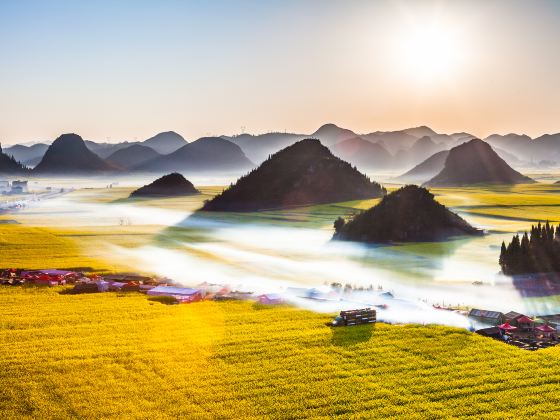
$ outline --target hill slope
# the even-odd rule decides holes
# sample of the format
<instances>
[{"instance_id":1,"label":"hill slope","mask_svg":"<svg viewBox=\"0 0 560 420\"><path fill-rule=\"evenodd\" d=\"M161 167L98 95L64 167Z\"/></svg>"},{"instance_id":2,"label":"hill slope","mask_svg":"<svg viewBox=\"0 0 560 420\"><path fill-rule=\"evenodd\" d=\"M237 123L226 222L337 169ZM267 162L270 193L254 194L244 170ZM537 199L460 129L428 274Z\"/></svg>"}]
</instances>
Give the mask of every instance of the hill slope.
<instances>
[{"instance_id":1,"label":"hill slope","mask_svg":"<svg viewBox=\"0 0 560 420\"><path fill-rule=\"evenodd\" d=\"M351 163L361 168L373 168L377 169L382 168L386 168L390 166L392 157L382 145L365 140L360 137L354 137L334 144L331 148L334 154L342 159Z\"/></svg>"},{"instance_id":2,"label":"hill slope","mask_svg":"<svg viewBox=\"0 0 560 420\"><path fill-rule=\"evenodd\" d=\"M397 179L407 182L424 182L436 176L444 167L449 151L445 150L434 154L407 172L398 177Z\"/></svg>"},{"instance_id":3,"label":"hill slope","mask_svg":"<svg viewBox=\"0 0 560 420\"><path fill-rule=\"evenodd\" d=\"M172 153L155 158L136 167L137 170L159 172L163 171L194 172L243 171L253 166L252 162L248 159L242 151L239 146L225 139L217 137L205 137L189 143Z\"/></svg>"},{"instance_id":4,"label":"hill slope","mask_svg":"<svg viewBox=\"0 0 560 420\"><path fill-rule=\"evenodd\" d=\"M33 170L36 173L56 173L60 174L69 173L90 173L114 171L116 168L105 161L88 149L82 138L79 135L73 134L64 134L57 138L48 149L41 161Z\"/></svg>"},{"instance_id":5,"label":"hill slope","mask_svg":"<svg viewBox=\"0 0 560 420\"><path fill-rule=\"evenodd\" d=\"M336 230L333 239L367 242L398 242L437 241L460 235L477 235L482 233L470 225L460 217L435 200L433 195L426 189L412 185L408 185L399 189L384 197L378 204L366 211L357 215L347 223L342 223L340 218L335 224Z\"/></svg>"},{"instance_id":6,"label":"hill slope","mask_svg":"<svg viewBox=\"0 0 560 420\"><path fill-rule=\"evenodd\" d=\"M208 211L251 211L317 203L327 203L378 197L385 193L385 189L359 172L348 163L336 157L317 139L304 139L278 152L246 176L241 177L236 183L205 204L202 209Z\"/></svg>"},{"instance_id":7,"label":"hill slope","mask_svg":"<svg viewBox=\"0 0 560 420\"><path fill-rule=\"evenodd\" d=\"M28 146L16 144L3 150L8 156L13 156L15 160L24 164L32 166L36 165L41 159L44 155L49 146L46 144L40 143Z\"/></svg>"},{"instance_id":8,"label":"hill slope","mask_svg":"<svg viewBox=\"0 0 560 420\"><path fill-rule=\"evenodd\" d=\"M272 154L304 138L304 135L288 133L267 133L259 135L244 134L233 137L221 136L224 138L238 145L249 159L256 164L260 164Z\"/></svg>"},{"instance_id":9,"label":"hill slope","mask_svg":"<svg viewBox=\"0 0 560 420\"><path fill-rule=\"evenodd\" d=\"M3 153L1 146L0 147L0 173L8 175L9 174L21 174L28 173L29 169L19 162L12 156L8 156L7 154Z\"/></svg>"},{"instance_id":10,"label":"hill slope","mask_svg":"<svg viewBox=\"0 0 560 420\"><path fill-rule=\"evenodd\" d=\"M151 183L140 188L134 191L130 194L130 198L143 197L163 197L180 196L198 194L199 192L190 181L189 181L182 175L178 173L172 173L159 178Z\"/></svg>"},{"instance_id":11,"label":"hill slope","mask_svg":"<svg viewBox=\"0 0 560 420\"><path fill-rule=\"evenodd\" d=\"M121 168L130 169L156 158L161 155L150 147L139 144L134 144L123 149L118 150L108 157L106 160L110 163Z\"/></svg>"},{"instance_id":12,"label":"hill slope","mask_svg":"<svg viewBox=\"0 0 560 420\"><path fill-rule=\"evenodd\" d=\"M83 140L88 149L103 159L105 159L111 155L119 150L126 148L134 144L137 144L137 142L128 142L128 141L117 143L100 142L100 143L89 140Z\"/></svg>"},{"instance_id":13,"label":"hill slope","mask_svg":"<svg viewBox=\"0 0 560 420\"><path fill-rule=\"evenodd\" d=\"M351 130L339 127L336 124L328 123L323 125L312 134L308 137L319 139L322 144L329 146L345 140L357 137L357 134L352 131Z\"/></svg>"},{"instance_id":14,"label":"hill slope","mask_svg":"<svg viewBox=\"0 0 560 420\"><path fill-rule=\"evenodd\" d=\"M503 184L532 183L534 181L511 168L492 148L488 143L478 139L474 139L451 149L441 172L426 183L429 186L459 186L481 184Z\"/></svg>"}]
</instances>

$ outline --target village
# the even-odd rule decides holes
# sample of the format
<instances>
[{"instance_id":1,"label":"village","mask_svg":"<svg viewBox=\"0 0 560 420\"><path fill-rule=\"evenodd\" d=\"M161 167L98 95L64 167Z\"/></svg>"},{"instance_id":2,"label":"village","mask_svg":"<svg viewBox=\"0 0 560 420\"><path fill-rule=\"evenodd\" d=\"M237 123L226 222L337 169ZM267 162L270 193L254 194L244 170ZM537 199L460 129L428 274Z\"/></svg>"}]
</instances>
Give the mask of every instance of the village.
<instances>
[{"instance_id":1,"label":"village","mask_svg":"<svg viewBox=\"0 0 560 420\"><path fill-rule=\"evenodd\" d=\"M149 300L156 301L166 304L178 304L193 303L205 300L223 301L230 300L244 300L263 305L274 305L289 303L291 296L319 302L334 302L343 300L342 295L347 297L354 291L351 285L333 284L320 288L299 288L289 287L282 293L277 292L257 294L252 291L220 284L204 282L192 287L184 287L169 279L130 273L101 275L70 270L48 269L33 270L15 269L0 269L0 283L5 286L74 286L64 289L61 293L73 294L115 292L137 292L146 294ZM505 313L490 310L457 308L433 305L433 309L440 311L450 311L468 318L470 330L482 336L498 340L525 350L536 350L560 344L560 314L538 315L530 316L513 311ZM388 309L387 303L373 303L364 307L344 310L328 325L334 327L378 323L377 312ZM394 298L393 293L377 289L376 293L386 301ZM356 289L355 292L373 292L373 287ZM386 320L380 321L392 323Z\"/></svg>"},{"instance_id":2,"label":"village","mask_svg":"<svg viewBox=\"0 0 560 420\"><path fill-rule=\"evenodd\" d=\"M0 180L0 194L5 195L15 195L24 194L28 193L28 180L15 180L11 182L6 180Z\"/></svg>"}]
</instances>

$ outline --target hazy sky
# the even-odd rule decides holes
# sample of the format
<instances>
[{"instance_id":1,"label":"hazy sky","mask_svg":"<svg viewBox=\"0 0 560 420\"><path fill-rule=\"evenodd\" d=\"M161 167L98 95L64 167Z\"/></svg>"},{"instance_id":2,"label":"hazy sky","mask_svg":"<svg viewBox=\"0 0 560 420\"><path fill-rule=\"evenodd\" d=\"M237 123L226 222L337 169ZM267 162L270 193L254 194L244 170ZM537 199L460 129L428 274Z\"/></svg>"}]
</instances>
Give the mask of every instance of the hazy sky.
<instances>
[{"instance_id":1,"label":"hazy sky","mask_svg":"<svg viewBox=\"0 0 560 420\"><path fill-rule=\"evenodd\" d=\"M303 1L250 1L36 0L0 0L0 141L8 143L56 138L62 132L76 132L88 139L113 141L143 139L161 131L174 130L191 140L204 135L233 134L241 132L292 131L310 133L327 121L361 132L396 129L425 124L441 132L468 131L481 137L493 132L524 132L534 136L549 132L560 132L560 1L531 0L477 1Z\"/></svg>"}]
</instances>

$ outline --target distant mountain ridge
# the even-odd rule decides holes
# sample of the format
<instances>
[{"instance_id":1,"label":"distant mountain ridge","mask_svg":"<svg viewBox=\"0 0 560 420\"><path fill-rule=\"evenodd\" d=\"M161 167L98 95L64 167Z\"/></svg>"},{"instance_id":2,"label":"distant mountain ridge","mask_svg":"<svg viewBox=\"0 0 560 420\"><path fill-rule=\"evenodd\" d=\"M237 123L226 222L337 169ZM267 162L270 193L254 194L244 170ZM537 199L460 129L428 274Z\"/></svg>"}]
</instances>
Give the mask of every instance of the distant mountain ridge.
<instances>
[{"instance_id":1,"label":"distant mountain ridge","mask_svg":"<svg viewBox=\"0 0 560 420\"><path fill-rule=\"evenodd\" d=\"M319 138L322 142L352 164L371 171L389 169L396 170L409 170L437 152L450 149L474 138L471 134L464 132L441 134L426 126L421 126L392 131L377 131L369 133L359 133L332 123L328 123L321 126L311 134L304 134L285 132L274 132L257 135L247 134L219 137L237 145L249 161L259 164L278 151L307 137ZM504 135L492 134L485 139L503 159L519 168L528 167L542 168L560 166L560 134L544 135L534 139L526 135L512 134ZM102 159L107 159L118 151L137 144L149 147L162 155L172 154L189 143L175 131L165 131L143 141L126 141L118 143L107 143L85 140L86 146ZM38 164L48 148L47 144L37 144L32 146L16 145L6 148L6 152L25 165L32 166ZM359 138L377 146L371 147Z\"/></svg>"},{"instance_id":2,"label":"distant mountain ridge","mask_svg":"<svg viewBox=\"0 0 560 420\"><path fill-rule=\"evenodd\" d=\"M334 144L330 148L334 154L342 159L355 165L359 168L368 169L384 169L390 167L392 162L392 156L381 144L371 142L360 137L356 136L339 142Z\"/></svg>"},{"instance_id":3,"label":"distant mountain ridge","mask_svg":"<svg viewBox=\"0 0 560 420\"><path fill-rule=\"evenodd\" d=\"M151 148L142 144L133 144L125 148L120 149L116 151L105 160L115 166L124 169L133 169L138 166L156 158L162 155Z\"/></svg>"},{"instance_id":4,"label":"distant mountain ridge","mask_svg":"<svg viewBox=\"0 0 560 420\"><path fill-rule=\"evenodd\" d=\"M337 154L356 166L370 170L392 168L403 169L419 163L435 152L450 148L475 137L467 133L439 134L430 128L425 126L414 127L396 131L378 131L366 134L359 134L351 130L337 126L336 124L329 123L323 125L311 134L279 133L270 133L259 135L244 134L237 136L221 136L239 145L247 156L257 164L263 161L278 151L305 138L317 138ZM364 153L371 156L371 161L361 154L359 149L363 149ZM378 146L374 148L357 139L363 140ZM421 142L417 141L425 136ZM383 159L377 157L382 155Z\"/></svg>"},{"instance_id":5,"label":"distant mountain ridge","mask_svg":"<svg viewBox=\"0 0 560 420\"><path fill-rule=\"evenodd\" d=\"M492 148L488 143L478 139L474 139L451 149L445 161L444 168L435 176L423 185L435 187L438 186L460 186L482 184L505 184L528 183L535 182L530 178L525 176L511 168Z\"/></svg>"},{"instance_id":6,"label":"distant mountain ridge","mask_svg":"<svg viewBox=\"0 0 560 420\"><path fill-rule=\"evenodd\" d=\"M254 166L252 162L247 158L239 146L228 140L218 137L205 137L186 144L177 150L169 154L157 157L135 167L137 171L159 172L166 171L187 172L238 171L244 171Z\"/></svg>"}]
</instances>

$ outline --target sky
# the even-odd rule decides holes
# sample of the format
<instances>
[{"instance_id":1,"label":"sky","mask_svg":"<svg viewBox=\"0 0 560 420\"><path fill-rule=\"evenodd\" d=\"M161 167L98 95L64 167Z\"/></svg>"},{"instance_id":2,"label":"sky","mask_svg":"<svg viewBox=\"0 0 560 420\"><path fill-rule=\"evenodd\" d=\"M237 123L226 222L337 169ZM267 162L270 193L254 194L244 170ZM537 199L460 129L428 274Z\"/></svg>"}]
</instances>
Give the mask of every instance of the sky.
<instances>
[{"instance_id":1,"label":"sky","mask_svg":"<svg viewBox=\"0 0 560 420\"><path fill-rule=\"evenodd\" d=\"M560 131L560 1L534 0L405 1L315 0L248 1L100 0L0 0L0 141L5 144L53 139L65 132L76 132L85 138L100 141L143 140L159 132L173 130L191 141L201 136L278 131L311 133L327 121L363 133L427 125L439 132L468 132L483 138L492 133L522 132L533 136Z\"/></svg>"}]
</instances>

